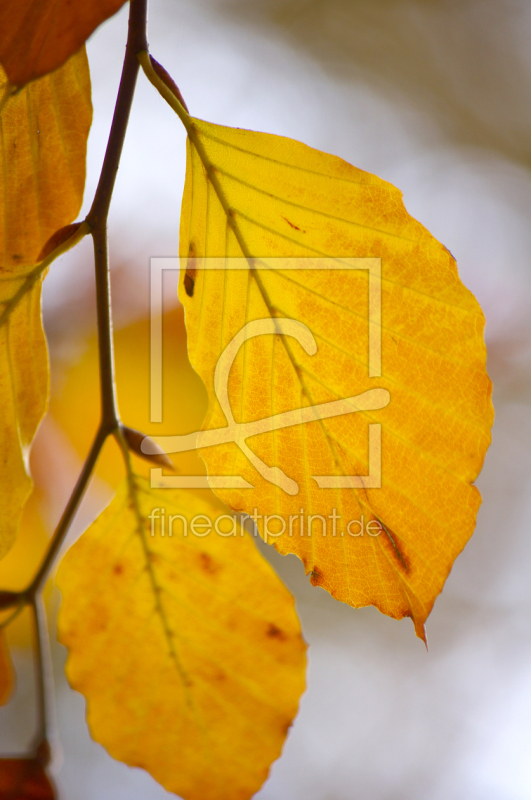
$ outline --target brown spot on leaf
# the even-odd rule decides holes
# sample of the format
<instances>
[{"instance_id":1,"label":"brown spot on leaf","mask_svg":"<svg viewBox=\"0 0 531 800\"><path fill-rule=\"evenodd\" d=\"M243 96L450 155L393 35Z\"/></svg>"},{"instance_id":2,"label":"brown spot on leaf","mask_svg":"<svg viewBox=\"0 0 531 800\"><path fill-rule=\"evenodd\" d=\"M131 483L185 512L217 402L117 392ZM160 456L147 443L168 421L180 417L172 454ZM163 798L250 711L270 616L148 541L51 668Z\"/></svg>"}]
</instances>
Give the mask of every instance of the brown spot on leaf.
<instances>
[{"instance_id":1,"label":"brown spot on leaf","mask_svg":"<svg viewBox=\"0 0 531 800\"><path fill-rule=\"evenodd\" d=\"M279 628L274 624L270 623L266 632L266 634L268 637L277 639L283 641L285 641L287 638L286 634Z\"/></svg>"},{"instance_id":2,"label":"brown spot on leaf","mask_svg":"<svg viewBox=\"0 0 531 800\"><path fill-rule=\"evenodd\" d=\"M118 563L114 565L113 570L113 571L115 575L119 575L123 574L124 568L122 564Z\"/></svg>"},{"instance_id":3,"label":"brown spot on leaf","mask_svg":"<svg viewBox=\"0 0 531 800\"><path fill-rule=\"evenodd\" d=\"M195 246L192 241L189 246L187 265L184 278L184 286L186 293L189 297L193 297L195 288L195 283L197 275L197 260L195 254Z\"/></svg>"},{"instance_id":4,"label":"brown spot on leaf","mask_svg":"<svg viewBox=\"0 0 531 800\"><path fill-rule=\"evenodd\" d=\"M310 582L314 585L320 585L324 578L323 572L315 565L310 573Z\"/></svg>"},{"instance_id":5,"label":"brown spot on leaf","mask_svg":"<svg viewBox=\"0 0 531 800\"><path fill-rule=\"evenodd\" d=\"M184 285L186 293L189 297L193 297L195 286L195 280L197 271L195 269L191 269L187 266L184 279Z\"/></svg>"},{"instance_id":6,"label":"brown spot on leaf","mask_svg":"<svg viewBox=\"0 0 531 800\"><path fill-rule=\"evenodd\" d=\"M282 723L281 728L282 733L284 737L287 736L288 733L293 724L292 720L286 720L288 721Z\"/></svg>"},{"instance_id":7,"label":"brown spot on leaf","mask_svg":"<svg viewBox=\"0 0 531 800\"><path fill-rule=\"evenodd\" d=\"M208 574L213 575L217 573L220 568L208 553L204 552L200 552L200 563L202 570Z\"/></svg>"},{"instance_id":8,"label":"brown spot on leaf","mask_svg":"<svg viewBox=\"0 0 531 800\"><path fill-rule=\"evenodd\" d=\"M298 231L300 231L304 233L306 233L306 231L302 229L293 223L288 219L286 217L282 217L290 226L292 228Z\"/></svg>"}]
</instances>

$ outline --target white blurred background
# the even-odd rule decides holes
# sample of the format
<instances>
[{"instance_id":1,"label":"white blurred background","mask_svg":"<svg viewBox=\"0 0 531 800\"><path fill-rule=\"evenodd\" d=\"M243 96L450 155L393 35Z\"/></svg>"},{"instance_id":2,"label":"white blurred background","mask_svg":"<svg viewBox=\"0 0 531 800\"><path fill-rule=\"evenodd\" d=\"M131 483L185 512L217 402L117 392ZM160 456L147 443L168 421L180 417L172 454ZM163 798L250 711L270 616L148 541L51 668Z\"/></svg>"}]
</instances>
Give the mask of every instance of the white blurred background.
<instances>
[{"instance_id":1,"label":"white blurred background","mask_svg":"<svg viewBox=\"0 0 531 800\"><path fill-rule=\"evenodd\" d=\"M478 484L484 497L476 532L457 562L428 622L429 653L414 635L411 621L393 622L371 608L354 611L309 584L296 557L283 558L262 544L262 549L295 595L309 649L309 685L283 753L257 798L265 800L528 800L531 796L531 263L531 6L521 0L151 0L150 49L176 80L193 114L217 123L283 134L332 153L399 186L407 207L456 256L463 282L477 295L487 317L486 334L496 413L493 442ZM111 248L116 327L147 314L149 256L177 255L179 214L185 167L183 126L141 75L111 213ZM62 800L160 800L169 795L145 774L115 762L89 738L84 721L84 700L67 687L62 671L64 649L54 645L59 730L64 759L56 778ZM45 320L57 375L78 354L94 325L91 243L86 243L54 265L45 285ZM97 32L89 43L95 117L90 139L85 209L89 207L100 170L118 84L126 32L125 8ZM2 751L23 750L31 730L32 665L25 650L14 650L19 676L17 696L0 715ZM96 486L84 507L76 532L106 493ZM79 463L66 445L54 468L57 473ZM49 514L56 519L61 497Z\"/></svg>"}]
</instances>

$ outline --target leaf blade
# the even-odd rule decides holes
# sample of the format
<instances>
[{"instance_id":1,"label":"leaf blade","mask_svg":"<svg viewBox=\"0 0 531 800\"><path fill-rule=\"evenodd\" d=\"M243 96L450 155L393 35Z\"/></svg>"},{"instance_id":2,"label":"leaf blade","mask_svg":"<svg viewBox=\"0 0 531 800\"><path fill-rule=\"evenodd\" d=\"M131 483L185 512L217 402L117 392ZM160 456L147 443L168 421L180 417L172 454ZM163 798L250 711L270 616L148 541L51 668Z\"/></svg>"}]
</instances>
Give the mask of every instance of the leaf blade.
<instances>
[{"instance_id":1,"label":"leaf blade","mask_svg":"<svg viewBox=\"0 0 531 800\"><path fill-rule=\"evenodd\" d=\"M338 510L345 524L366 517L382 523L382 534L377 540L344 534L336 539L298 535L274 540L281 553L296 552L314 582L355 607L372 604L393 617L412 616L418 635L424 638L424 623L455 559L473 531L480 496L473 484L489 444L492 409L482 333L484 320L476 300L460 282L453 257L404 208L399 190L337 158L282 137L223 127L190 118L186 180L181 217L180 254L195 270L193 293L182 274L178 294L185 309L191 363L206 385L210 408L202 429L221 428L228 423L217 399L214 384L215 365L224 347L247 322L267 317L300 319L314 334L318 353L308 359L297 344L254 339L245 343L230 372L229 393L236 418L242 422L354 395L382 386L392 399L385 410L301 425L253 438L251 449L263 462L279 467L301 487L296 499L290 499L256 472L234 443L200 450L210 475L239 474L257 490L215 490L230 507L250 512L253 507L291 519L302 505L308 518ZM304 271L302 258L381 258L383 378L376 380L368 375L367 284L360 270L342 277L335 270ZM367 423L382 426L382 488L316 490L311 475L367 475ZM202 258L248 258L250 270L233 273L196 268ZM300 272L270 267L274 258L302 259Z\"/></svg>"},{"instance_id":2,"label":"leaf blade","mask_svg":"<svg viewBox=\"0 0 531 800\"><path fill-rule=\"evenodd\" d=\"M22 508L32 489L27 463L29 447L47 407L49 386L47 348L41 318L41 295L42 271L34 266L44 244L56 230L71 222L80 209L84 189L86 144L92 115L88 65L84 49L54 74L37 81L9 99L0 116L0 158L3 169L0 196L0 413L0 445L4 458L0 467L2 511L0 541L0 558L9 549L16 533ZM0 92L5 82L3 72L0 76Z\"/></svg>"},{"instance_id":3,"label":"leaf blade","mask_svg":"<svg viewBox=\"0 0 531 800\"><path fill-rule=\"evenodd\" d=\"M171 510L188 518L198 514L212 518L225 510L206 494L150 490L146 480L135 478L150 566L146 568L146 549L138 530L130 489L123 486L114 501L65 556L58 570L57 584L64 597L59 619L59 638L69 649L67 673L70 683L88 698L88 720L92 735L117 759L147 769L162 785L189 800L252 796L265 779L271 762L277 758L304 686L304 647L291 596L258 553L247 534L224 538L213 531L205 537L184 536L184 524L178 521L171 537L151 536L148 512L165 507L167 522Z\"/></svg>"}]
</instances>

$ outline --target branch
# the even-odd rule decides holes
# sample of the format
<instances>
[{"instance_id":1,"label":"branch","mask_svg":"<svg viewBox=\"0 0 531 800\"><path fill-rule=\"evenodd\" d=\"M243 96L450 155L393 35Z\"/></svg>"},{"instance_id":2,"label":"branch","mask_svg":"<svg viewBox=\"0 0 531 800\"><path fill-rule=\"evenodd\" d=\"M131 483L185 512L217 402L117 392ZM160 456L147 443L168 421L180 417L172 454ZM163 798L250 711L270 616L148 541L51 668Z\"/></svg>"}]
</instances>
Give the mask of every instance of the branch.
<instances>
[{"instance_id":1,"label":"branch","mask_svg":"<svg viewBox=\"0 0 531 800\"><path fill-rule=\"evenodd\" d=\"M102 426L108 435L118 428L120 423L116 403L112 333L110 282L107 236L107 219L122 152L139 70L137 54L147 48L147 0L131 0L127 46L118 95L106 152L98 185L92 206L86 220L90 227L94 244L100 364L100 375Z\"/></svg>"},{"instance_id":2,"label":"branch","mask_svg":"<svg viewBox=\"0 0 531 800\"><path fill-rule=\"evenodd\" d=\"M98 185L91 209L85 221L89 228L94 241L99 353L100 362L101 422L93 444L82 471L50 543L49 547L37 574L24 594L27 602L31 602L44 583L59 551L90 480L100 452L107 437L121 426L116 403L112 333L112 321L107 236L107 220L131 109L139 67L136 54L147 47L147 0L131 0L127 46L119 89L106 152Z\"/></svg>"},{"instance_id":3,"label":"branch","mask_svg":"<svg viewBox=\"0 0 531 800\"><path fill-rule=\"evenodd\" d=\"M107 437L107 433L100 426L88 456L66 507L58 524L39 569L28 589L23 594L27 602L32 602L36 594L42 589L57 555L60 549L87 488L99 455Z\"/></svg>"},{"instance_id":4,"label":"branch","mask_svg":"<svg viewBox=\"0 0 531 800\"><path fill-rule=\"evenodd\" d=\"M101 450L108 436L122 430L116 400L112 335L112 321L107 236L107 221L132 105L139 68L137 54L147 49L147 0L131 0L126 53L106 152L98 185L90 212L77 234L76 241L90 231L94 244L98 336L100 365L101 421L91 449L37 573L26 590L16 593L2 593L1 608L16 607L8 621L12 620L26 603L32 606L35 624L35 648L39 711L39 726L36 743L47 747L47 718L50 706L49 697L46 653L48 645L41 591L58 554L88 486ZM60 249L56 248L51 255L29 273L15 296L14 301L28 291ZM4 310L0 323L8 316L11 306Z\"/></svg>"},{"instance_id":5,"label":"branch","mask_svg":"<svg viewBox=\"0 0 531 800\"><path fill-rule=\"evenodd\" d=\"M33 614L34 629L36 680L38 715L37 732L34 742L33 751L45 767L50 759L50 728L57 726L51 725L53 712L53 674L45 606L41 594L32 600L31 606Z\"/></svg>"},{"instance_id":6,"label":"branch","mask_svg":"<svg viewBox=\"0 0 531 800\"><path fill-rule=\"evenodd\" d=\"M131 0L128 35L126 51L120 84L110 133L99 182L91 209L86 220L94 229L106 223L130 114L139 68L137 54L147 49L147 0Z\"/></svg>"}]
</instances>

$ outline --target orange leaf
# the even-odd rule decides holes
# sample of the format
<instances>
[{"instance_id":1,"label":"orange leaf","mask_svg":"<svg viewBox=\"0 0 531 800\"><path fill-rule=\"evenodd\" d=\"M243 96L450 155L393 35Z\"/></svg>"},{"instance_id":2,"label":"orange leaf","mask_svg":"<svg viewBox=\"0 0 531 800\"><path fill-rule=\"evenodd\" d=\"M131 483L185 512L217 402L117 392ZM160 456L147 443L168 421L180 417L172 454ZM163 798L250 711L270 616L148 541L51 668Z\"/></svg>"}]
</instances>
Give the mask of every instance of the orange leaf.
<instances>
[{"instance_id":1,"label":"orange leaf","mask_svg":"<svg viewBox=\"0 0 531 800\"><path fill-rule=\"evenodd\" d=\"M0 61L11 84L19 88L32 81L58 68L77 52L94 30L105 20L118 11L125 0L55 0L3 0L0 4Z\"/></svg>"},{"instance_id":2,"label":"orange leaf","mask_svg":"<svg viewBox=\"0 0 531 800\"><path fill-rule=\"evenodd\" d=\"M84 191L86 145L92 118L90 78L86 55L84 48L59 70L38 80L8 100L2 111L0 148L6 171L3 177L4 188L0 195L0 265L3 272L16 273L24 266L36 264L43 246L58 229L70 224L80 209ZM0 96L7 78L0 67ZM6 7L0 3L1 14Z\"/></svg>"}]
</instances>

